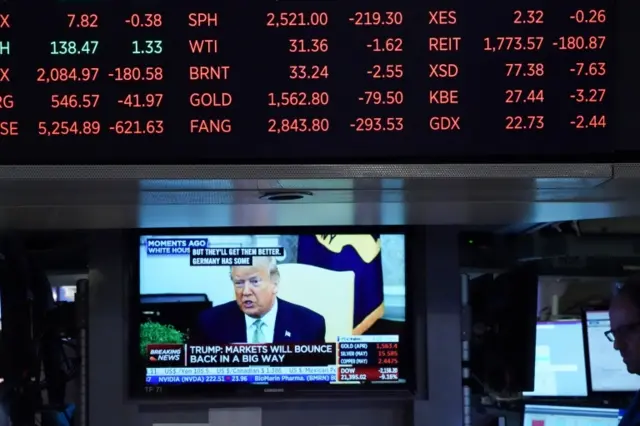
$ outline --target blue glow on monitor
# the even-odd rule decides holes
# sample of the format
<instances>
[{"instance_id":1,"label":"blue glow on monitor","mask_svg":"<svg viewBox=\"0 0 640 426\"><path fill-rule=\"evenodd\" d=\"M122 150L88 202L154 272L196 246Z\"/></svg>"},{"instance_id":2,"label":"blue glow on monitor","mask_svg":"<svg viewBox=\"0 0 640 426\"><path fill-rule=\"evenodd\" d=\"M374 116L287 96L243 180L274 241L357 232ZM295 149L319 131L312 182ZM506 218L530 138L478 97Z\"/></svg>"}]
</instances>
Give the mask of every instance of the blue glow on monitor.
<instances>
[{"instance_id":1,"label":"blue glow on monitor","mask_svg":"<svg viewBox=\"0 0 640 426\"><path fill-rule=\"evenodd\" d=\"M583 333L581 321L570 321L542 322L537 324L536 338L535 383L533 392L524 392L525 397L582 397L588 395Z\"/></svg>"}]
</instances>

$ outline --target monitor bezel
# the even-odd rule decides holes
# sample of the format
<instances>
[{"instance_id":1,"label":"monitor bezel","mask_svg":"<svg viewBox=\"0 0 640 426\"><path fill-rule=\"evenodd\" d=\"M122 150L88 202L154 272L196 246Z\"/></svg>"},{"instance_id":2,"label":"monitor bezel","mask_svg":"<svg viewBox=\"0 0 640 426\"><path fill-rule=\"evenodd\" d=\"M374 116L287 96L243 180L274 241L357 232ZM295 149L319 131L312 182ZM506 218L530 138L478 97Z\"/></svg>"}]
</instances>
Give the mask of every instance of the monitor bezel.
<instances>
[{"instance_id":1,"label":"monitor bezel","mask_svg":"<svg viewBox=\"0 0 640 426\"><path fill-rule=\"evenodd\" d=\"M417 389L416 364L416 342L424 341L423 336L417 336L415 323L417 307L411 282L424 282L425 274L415 267L421 263L411 257L412 248L418 240L411 237L410 227L402 226L323 226L321 227L253 227L231 228L180 228L174 229L154 228L135 230L127 240L126 254L130 261L128 272L127 324L126 361L127 378L130 398L138 400L191 400L215 397L229 399L248 397L273 398L326 397L356 396L363 393L368 396L412 398ZM401 364L409 373L405 375L406 383L398 384L369 384L346 386L339 386L321 383L281 383L263 386L246 384L231 384L206 386L198 385L188 385L157 387L160 391L148 388L145 383L145 368L139 357L139 325L133 323L138 314L140 293L140 260L139 256L140 238L147 235L238 235L311 234L370 234L403 234L405 239L405 334L408 336L403 344ZM423 248L416 247L418 252L424 252Z\"/></svg>"},{"instance_id":2,"label":"monitor bezel","mask_svg":"<svg viewBox=\"0 0 640 426\"><path fill-rule=\"evenodd\" d=\"M523 391L523 399L525 404L530 403L529 405L549 405L542 402L553 401L569 402L582 400L590 396L590 374L587 363L586 352L582 355L585 357L586 392L587 391L585 395L565 395L561 396L545 395L526 395ZM581 330L581 334L583 341L583 347L586 351L586 342L584 334L584 328L582 318L578 317L577 318L556 320L538 321L536 326L541 323L551 323L574 322L580 326ZM535 364L534 366L534 375L535 373Z\"/></svg>"},{"instance_id":3,"label":"monitor bezel","mask_svg":"<svg viewBox=\"0 0 640 426\"><path fill-rule=\"evenodd\" d=\"M597 409L608 410L613 410L618 411L618 416L621 409L613 406L602 406L602 403L597 402L585 399L581 399L580 403L568 404L566 400L550 401L543 403L537 403L525 402L522 406L521 424L525 425L524 424L524 418L525 420L527 406L530 405L544 407L567 408L574 408L578 409L583 408Z\"/></svg>"}]
</instances>

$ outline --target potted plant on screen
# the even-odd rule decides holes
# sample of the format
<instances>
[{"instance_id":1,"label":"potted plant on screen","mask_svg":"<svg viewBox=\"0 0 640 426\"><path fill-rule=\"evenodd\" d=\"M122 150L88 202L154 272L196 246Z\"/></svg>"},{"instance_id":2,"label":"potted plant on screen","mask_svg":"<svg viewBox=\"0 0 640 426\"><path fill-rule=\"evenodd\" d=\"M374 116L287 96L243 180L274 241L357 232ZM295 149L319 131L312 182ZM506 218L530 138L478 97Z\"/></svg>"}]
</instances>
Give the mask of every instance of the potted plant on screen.
<instances>
[{"instance_id":1,"label":"potted plant on screen","mask_svg":"<svg viewBox=\"0 0 640 426\"><path fill-rule=\"evenodd\" d=\"M171 325L165 325L152 321L148 321L140 325L140 352L143 358L147 358L147 346L151 344L185 344L185 335L181 332Z\"/></svg>"}]
</instances>

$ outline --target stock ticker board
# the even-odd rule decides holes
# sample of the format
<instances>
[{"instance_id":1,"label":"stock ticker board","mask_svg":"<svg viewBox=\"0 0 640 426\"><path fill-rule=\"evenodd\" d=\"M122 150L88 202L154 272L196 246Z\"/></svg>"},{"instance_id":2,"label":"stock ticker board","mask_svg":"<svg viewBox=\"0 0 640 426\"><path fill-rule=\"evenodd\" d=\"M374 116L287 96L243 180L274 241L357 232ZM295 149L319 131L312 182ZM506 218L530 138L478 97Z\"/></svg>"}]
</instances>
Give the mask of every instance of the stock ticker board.
<instances>
[{"instance_id":1,"label":"stock ticker board","mask_svg":"<svg viewBox=\"0 0 640 426\"><path fill-rule=\"evenodd\" d=\"M604 154L611 151L613 57L613 1L593 0L533 1L522 0L376 1L153 1L93 0L36 2L7 0L0 4L0 164L233 163L271 161L325 162L466 160L515 157L529 160L581 154Z\"/></svg>"}]
</instances>

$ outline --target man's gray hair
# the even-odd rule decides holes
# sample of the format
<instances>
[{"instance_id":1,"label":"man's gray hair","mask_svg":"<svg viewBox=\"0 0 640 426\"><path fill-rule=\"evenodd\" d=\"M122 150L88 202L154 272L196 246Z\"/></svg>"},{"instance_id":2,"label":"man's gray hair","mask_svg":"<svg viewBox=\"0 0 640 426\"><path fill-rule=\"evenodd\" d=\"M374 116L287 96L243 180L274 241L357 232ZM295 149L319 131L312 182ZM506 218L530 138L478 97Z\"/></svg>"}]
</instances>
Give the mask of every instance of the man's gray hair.
<instances>
[{"instance_id":1,"label":"man's gray hair","mask_svg":"<svg viewBox=\"0 0 640 426\"><path fill-rule=\"evenodd\" d=\"M268 269L270 278L278 285L280 279L280 275L276 257L270 256L252 256L252 265L255 266L262 265L266 265ZM233 265L230 269L230 276L233 270ZM237 265L240 266L246 266L244 265ZM231 277L233 279L232 275Z\"/></svg>"},{"instance_id":2,"label":"man's gray hair","mask_svg":"<svg viewBox=\"0 0 640 426\"><path fill-rule=\"evenodd\" d=\"M279 282L280 276L279 270L276 258L272 256L267 256L263 257L253 257L253 263L255 263L257 259L262 258L268 266L269 275L276 283Z\"/></svg>"},{"instance_id":3,"label":"man's gray hair","mask_svg":"<svg viewBox=\"0 0 640 426\"><path fill-rule=\"evenodd\" d=\"M635 274L630 276L623 281L618 283L614 287L614 293L616 297L624 297L631 301L636 308L640 311L640 274Z\"/></svg>"}]
</instances>

